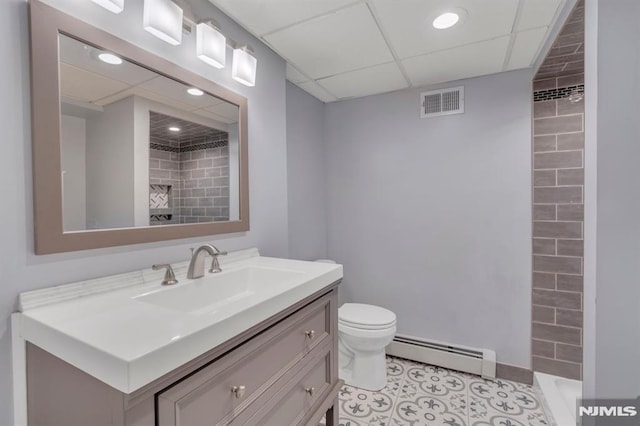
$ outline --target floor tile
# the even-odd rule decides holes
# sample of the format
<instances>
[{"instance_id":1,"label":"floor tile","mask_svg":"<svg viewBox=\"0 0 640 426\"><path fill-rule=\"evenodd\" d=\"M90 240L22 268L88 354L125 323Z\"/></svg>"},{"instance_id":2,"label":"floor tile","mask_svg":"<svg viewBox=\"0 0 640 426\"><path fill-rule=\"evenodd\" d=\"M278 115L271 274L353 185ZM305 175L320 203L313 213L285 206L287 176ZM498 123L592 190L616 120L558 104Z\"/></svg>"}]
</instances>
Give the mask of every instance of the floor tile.
<instances>
[{"instance_id":1,"label":"floor tile","mask_svg":"<svg viewBox=\"0 0 640 426\"><path fill-rule=\"evenodd\" d=\"M547 426L548 422L533 389L527 385L503 380L485 380L477 376L399 358L387 357L387 386L379 392L372 392L345 385L340 391L340 426L415 426L422 425L445 426Z\"/></svg>"}]
</instances>

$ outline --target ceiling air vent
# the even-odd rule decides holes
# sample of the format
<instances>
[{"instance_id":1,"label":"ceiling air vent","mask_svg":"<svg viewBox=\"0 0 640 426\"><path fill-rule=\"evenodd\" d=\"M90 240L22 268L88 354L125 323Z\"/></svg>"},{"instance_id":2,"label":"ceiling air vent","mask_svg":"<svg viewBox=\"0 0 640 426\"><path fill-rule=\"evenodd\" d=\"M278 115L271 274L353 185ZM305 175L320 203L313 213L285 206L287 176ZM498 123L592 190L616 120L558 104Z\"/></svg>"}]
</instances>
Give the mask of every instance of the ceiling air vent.
<instances>
[{"instance_id":1,"label":"ceiling air vent","mask_svg":"<svg viewBox=\"0 0 640 426\"><path fill-rule=\"evenodd\" d=\"M464 112L464 86L443 89L421 93L421 118L465 113Z\"/></svg>"}]
</instances>

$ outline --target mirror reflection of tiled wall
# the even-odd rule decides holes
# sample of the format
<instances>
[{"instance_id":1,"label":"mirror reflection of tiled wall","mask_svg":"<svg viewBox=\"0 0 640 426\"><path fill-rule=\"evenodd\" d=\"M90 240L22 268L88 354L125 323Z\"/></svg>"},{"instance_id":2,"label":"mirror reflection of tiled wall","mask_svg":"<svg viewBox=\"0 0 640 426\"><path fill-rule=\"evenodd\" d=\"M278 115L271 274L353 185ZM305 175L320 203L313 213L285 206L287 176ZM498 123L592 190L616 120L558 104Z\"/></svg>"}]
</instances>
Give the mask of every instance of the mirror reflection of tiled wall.
<instances>
[{"instance_id":1,"label":"mirror reflection of tiled wall","mask_svg":"<svg viewBox=\"0 0 640 426\"><path fill-rule=\"evenodd\" d=\"M152 225L163 224L208 222L229 220L229 166L228 133L194 123L151 112L150 155L149 173L150 181L150 221ZM152 205L154 192L156 200L160 199L158 184L171 188L167 192L167 206L161 209L157 203ZM180 132L171 133L168 129L173 126L178 127Z\"/></svg>"}]
</instances>

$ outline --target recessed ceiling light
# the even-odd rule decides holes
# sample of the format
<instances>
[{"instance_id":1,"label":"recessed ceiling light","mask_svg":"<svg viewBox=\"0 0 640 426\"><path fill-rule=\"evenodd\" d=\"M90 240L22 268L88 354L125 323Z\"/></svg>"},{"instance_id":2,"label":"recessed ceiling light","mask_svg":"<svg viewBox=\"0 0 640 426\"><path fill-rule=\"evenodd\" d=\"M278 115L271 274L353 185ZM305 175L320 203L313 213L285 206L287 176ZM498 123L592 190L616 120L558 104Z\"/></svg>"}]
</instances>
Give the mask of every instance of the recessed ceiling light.
<instances>
[{"instance_id":1,"label":"recessed ceiling light","mask_svg":"<svg viewBox=\"0 0 640 426\"><path fill-rule=\"evenodd\" d=\"M203 91L197 88L189 88L187 91L188 94L195 96L201 96L205 93Z\"/></svg>"},{"instance_id":2,"label":"recessed ceiling light","mask_svg":"<svg viewBox=\"0 0 640 426\"><path fill-rule=\"evenodd\" d=\"M460 17L458 13L452 12L447 12L440 15L434 19L433 23L433 27L437 29L446 29L451 27L455 25L459 21Z\"/></svg>"},{"instance_id":3,"label":"recessed ceiling light","mask_svg":"<svg viewBox=\"0 0 640 426\"><path fill-rule=\"evenodd\" d=\"M103 62L114 65L119 65L123 63L123 60L119 57L111 53L99 53L98 58Z\"/></svg>"},{"instance_id":4,"label":"recessed ceiling light","mask_svg":"<svg viewBox=\"0 0 640 426\"><path fill-rule=\"evenodd\" d=\"M171 127L169 127L168 130L174 132L179 132L181 129L179 127L173 126Z\"/></svg>"}]
</instances>

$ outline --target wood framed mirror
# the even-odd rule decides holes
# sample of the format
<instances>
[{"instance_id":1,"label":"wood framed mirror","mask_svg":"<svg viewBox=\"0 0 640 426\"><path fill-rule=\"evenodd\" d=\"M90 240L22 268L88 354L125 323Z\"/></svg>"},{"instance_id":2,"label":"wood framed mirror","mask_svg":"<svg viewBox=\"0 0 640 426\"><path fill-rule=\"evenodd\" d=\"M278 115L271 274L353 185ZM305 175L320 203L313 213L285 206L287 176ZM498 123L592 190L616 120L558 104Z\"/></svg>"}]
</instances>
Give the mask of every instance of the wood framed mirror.
<instances>
[{"instance_id":1,"label":"wood framed mirror","mask_svg":"<svg viewBox=\"0 0 640 426\"><path fill-rule=\"evenodd\" d=\"M203 77L35 0L30 0L30 11L35 249L37 255L245 231L249 230L247 99Z\"/></svg>"}]
</instances>

